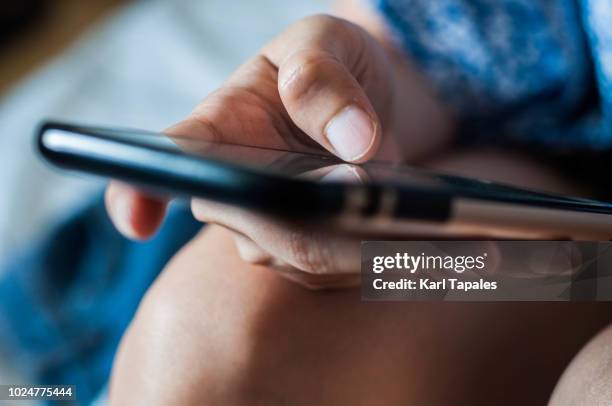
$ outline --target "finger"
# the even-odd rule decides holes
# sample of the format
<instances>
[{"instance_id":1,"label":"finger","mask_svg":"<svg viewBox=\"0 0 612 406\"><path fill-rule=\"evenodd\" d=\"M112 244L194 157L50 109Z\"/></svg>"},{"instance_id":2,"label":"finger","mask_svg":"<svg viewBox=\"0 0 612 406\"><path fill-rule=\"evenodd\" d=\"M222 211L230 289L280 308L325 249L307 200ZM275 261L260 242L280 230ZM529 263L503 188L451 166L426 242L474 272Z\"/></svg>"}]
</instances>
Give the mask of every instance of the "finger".
<instances>
[{"instance_id":1,"label":"finger","mask_svg":"<svg viewBox=\"0 0 612 406\"><path fill-rule=\"evenodd\" d=\"M194 199L192 203L192 211L198 220L222 225L240 232L249 238L273 257L281 260L302 271L315 274L338 273L358 273L360 269L360 253L361 243L359 239L335 234L329 231L299 223L294 223L259 214L248 210L209 201Z\"/></svg>"},{"instance_id":2,"label":"finger","mask_svg":"<svg viewBox=\"0 0 612 406\"><path fill-rule=\"evenodd\" d=\"M277 264L279 258L285 261L285 269L287 263L311 274L339 273L344 274L359 271L360 241L353 238L335 236L320 229L311 229L303 224L291 223L263 216L241 209L207 201L193 199L192 210L198 220L219 223L232 230L236 236L236 244L241 257L248 262L272 265L272 258ZM347 164L338 164L314 170L301 174L307 178L335 182L362 183L368 177L362 168ZM340 286L346 286L346 279L341 277Z\"/></svg>"},{"instance_id":3,"label":"finger","mask_svg":"<svg viewBox=\"0 0 612 406\"><path fill-rule=\"evenodd\" d=\"M297 270L292 266L279 259L274 258L268 253L262 249L248 237L234 230L230 230L234 236L234 240L240 256L243 260L252 264L260 265L264 265L275 271L281 276L310 290L320 290L341 289L359 286L360 282L360 275L351 273L327 274L318 274L308 273Z\"/></svg>"},{"instance_id":4,"label":"finger","mask_svg":"<svg viewBox=\"0 0 612 406\"><path fill-rule=\"evenodd\" d=\"M359 286L360 282L360 275L343 273L335 274L317 274L302 272L297 270L290 265L280 260L274 258L268 253L261 248L249 238L242 234L233 230L230 230L233 234L238 253L243 260L252 264L260 265L264 265L276 271L279 275L308 289L315 290L320 290L341 289Z\"/></svg>"},{"instance_id":5,"label":"finger","mask_svg":"<svg viewBox=\"0 0 612 406\"><path fill-rule=\"evenodd\" d=\"M141 240L152 237L163 220L166 210L166 202L161 199L148 196L127 185L112 180L106 190L105 197L105 203L111 220L119 232L130 239Z\"/></svg>"},{"instance_id":6,"label":"finger","mask_svg":"<svg viewBox=\"0 0 612 406\"><path fill-rule=\"evenodd\" d=\"M278 68L278 91L284 106L294 123L303 131L324 147L344 160L352 162L363 162L374 156L381 142L382 134L381 122L370 99L378 104L378 110L384 110L389 102L388 78L382 78L385 55L377 47L372 45L371 40L364 31L349 22L328 16L317 16L303 21L288 30L281 40L274 41L262 51Z\"/></svg>"}]
</instances>

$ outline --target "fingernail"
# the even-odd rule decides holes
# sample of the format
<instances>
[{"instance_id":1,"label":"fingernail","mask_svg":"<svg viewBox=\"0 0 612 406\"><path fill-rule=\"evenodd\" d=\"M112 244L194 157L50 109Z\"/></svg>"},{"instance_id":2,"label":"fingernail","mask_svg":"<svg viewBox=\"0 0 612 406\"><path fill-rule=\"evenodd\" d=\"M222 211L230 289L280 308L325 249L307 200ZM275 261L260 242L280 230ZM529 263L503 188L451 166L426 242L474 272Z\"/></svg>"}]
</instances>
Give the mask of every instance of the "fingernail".
<instances>
[{"instance_id":1,"label":"fingernail","mask_svg":"<svg viewBox=\"0 0 612 406\"><path fill-rule=\"evenodd\" d=\"M369 115L365 113L362 109L355 106L349 106L336 115L328 124L326 130L326 136L339 157L347 161L353 161L357 160L366 154L372 146L374 139L375 126Z\"/></svg>"},{"instance_id":2,"label":"fingernail","mask_svg":"<svg viewBox=\"0 0 612 406\"><path fill-rule=\"evenodd\" d=\"M125 235L130 237L136 235L131 224L131 202L128 195L121 193L117 193L112 198L111 208L115 225L120 232Z\"/></svg>"}]
</instances>

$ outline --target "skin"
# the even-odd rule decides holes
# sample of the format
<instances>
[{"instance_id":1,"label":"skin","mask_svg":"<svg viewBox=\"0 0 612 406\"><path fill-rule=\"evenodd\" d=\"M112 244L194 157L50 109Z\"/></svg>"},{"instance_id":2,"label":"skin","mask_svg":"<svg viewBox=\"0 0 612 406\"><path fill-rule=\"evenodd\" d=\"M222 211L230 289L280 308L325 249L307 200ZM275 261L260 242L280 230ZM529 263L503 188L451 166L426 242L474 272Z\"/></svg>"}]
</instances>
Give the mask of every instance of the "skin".
<instances>
[{"instance_id":1,"label":"skin","mask_svg":"<svg viewBox=\"0 0 612 406\"><path fill-rule=\"evenodd\" d=\"M439 405L456 404L541 405L547 400L563 368L586 340L609 319L610 306L594 304L361 303L357 289L312 291L316 289L352 286L357 268L353 251L362 237L325 232L201 200L192 201L193 212L197 219L218 225L209 227L174 258L147 294L120 347L112 374L110 404L416 404ZM448 152L455 120L408 61L390 45L386 31L374 15L352 4L343 4L338 10L352 10L351 19L359 24L328 16L313 16L293 24L237 70L219 90L206 97L187 118L166 131L171 135L187 135L207 140L303 151L323 150L357 163L373 158L412 162L479 177L484 169L490 178L508 181L521 180L528 186L567 192L573 188L549 170L528 159L494 151ZM145 239L154 234L163 218L166 202L114 181L106 192L108 212L119 230L130 238ZM365 146L362 151L346 155L346 146L329 141L337 118L350 109L366 116L358 130L353 144ZM574 384L571 366L555 394Z\"/></svg>"},{"instance_id":2,"label":"skin","mask_svg":"<svg viewBox=\"0 0 612 406\"><path fill-rule=\"evenodd\" d=\"M602 406L610 404L612 397L612 327L609 326L595 337L582 349L569 366L558 383L548 406Z\"/></svg>"}]
</instances>

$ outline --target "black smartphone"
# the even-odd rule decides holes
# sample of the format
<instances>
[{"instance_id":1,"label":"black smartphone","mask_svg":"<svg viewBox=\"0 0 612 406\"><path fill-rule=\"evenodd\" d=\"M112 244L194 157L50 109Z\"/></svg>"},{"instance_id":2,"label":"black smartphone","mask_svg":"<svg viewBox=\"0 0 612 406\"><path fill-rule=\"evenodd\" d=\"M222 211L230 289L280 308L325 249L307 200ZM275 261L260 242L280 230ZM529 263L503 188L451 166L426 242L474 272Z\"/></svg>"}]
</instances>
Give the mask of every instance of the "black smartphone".
<instances>
[{"instance_id":1,"label":"black smartphone","mask_svg":"<svg viewBox=\"0 0 612 406\"><path fill-rule=\"evenodd\" d=\"M541 193L486 181L446 175L408 166L377 162L355 165L344 163L331 156L208 142L188 137L178 137L137 130L101 128L46 121L37 132L37 146L43 158L55 166L125 181L154 192L180 196L199 197L258 211L266 214L339 227L345 231L393 236L476 236L498 238L584 239L609 240L612 236L612 205L599 201Z\"/></svg>"}]
</instances>

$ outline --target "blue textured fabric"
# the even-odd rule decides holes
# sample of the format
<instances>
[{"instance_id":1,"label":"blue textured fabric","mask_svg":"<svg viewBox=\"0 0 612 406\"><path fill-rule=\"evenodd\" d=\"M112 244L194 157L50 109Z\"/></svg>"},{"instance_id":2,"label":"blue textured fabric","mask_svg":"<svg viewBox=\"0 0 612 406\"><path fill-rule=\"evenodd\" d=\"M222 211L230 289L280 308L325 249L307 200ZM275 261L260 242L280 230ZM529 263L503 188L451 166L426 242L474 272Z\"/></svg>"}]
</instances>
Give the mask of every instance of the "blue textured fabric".
<instances>
[{"instance_id":1,"label":"blue textured fabric","mask_svg":"<svg viewBox=\"0 0 612 406\"><path fill-rule=\"evenodd\" d=\"M462 125L464 138L474 137L480 141L516 141L554 148L580 150L598 150L612 148L612 0L373 0L391 28L395 38L458 116Z\"/></svg>"},{"instance_id":2,"label":"blue textured fabric","mask_svg":"<svg viewBox=\"0 0 612 406\"><path fill-rule=\"evenodd\" d=\"M56 227L50 234L9 263L0 280L0 350L15 358L16 363L31 380L43 384L76 384L79 404L88 404L104 386L108 379L113 357L122 334L132 317L143 294L172 255L199 231L202 225L195 221L187 207L176 207L170 210L162 229L154 239L145 243L130 242L118 234L107 217L102 199L100 198Z\"/></svg>"}]
</instances>

